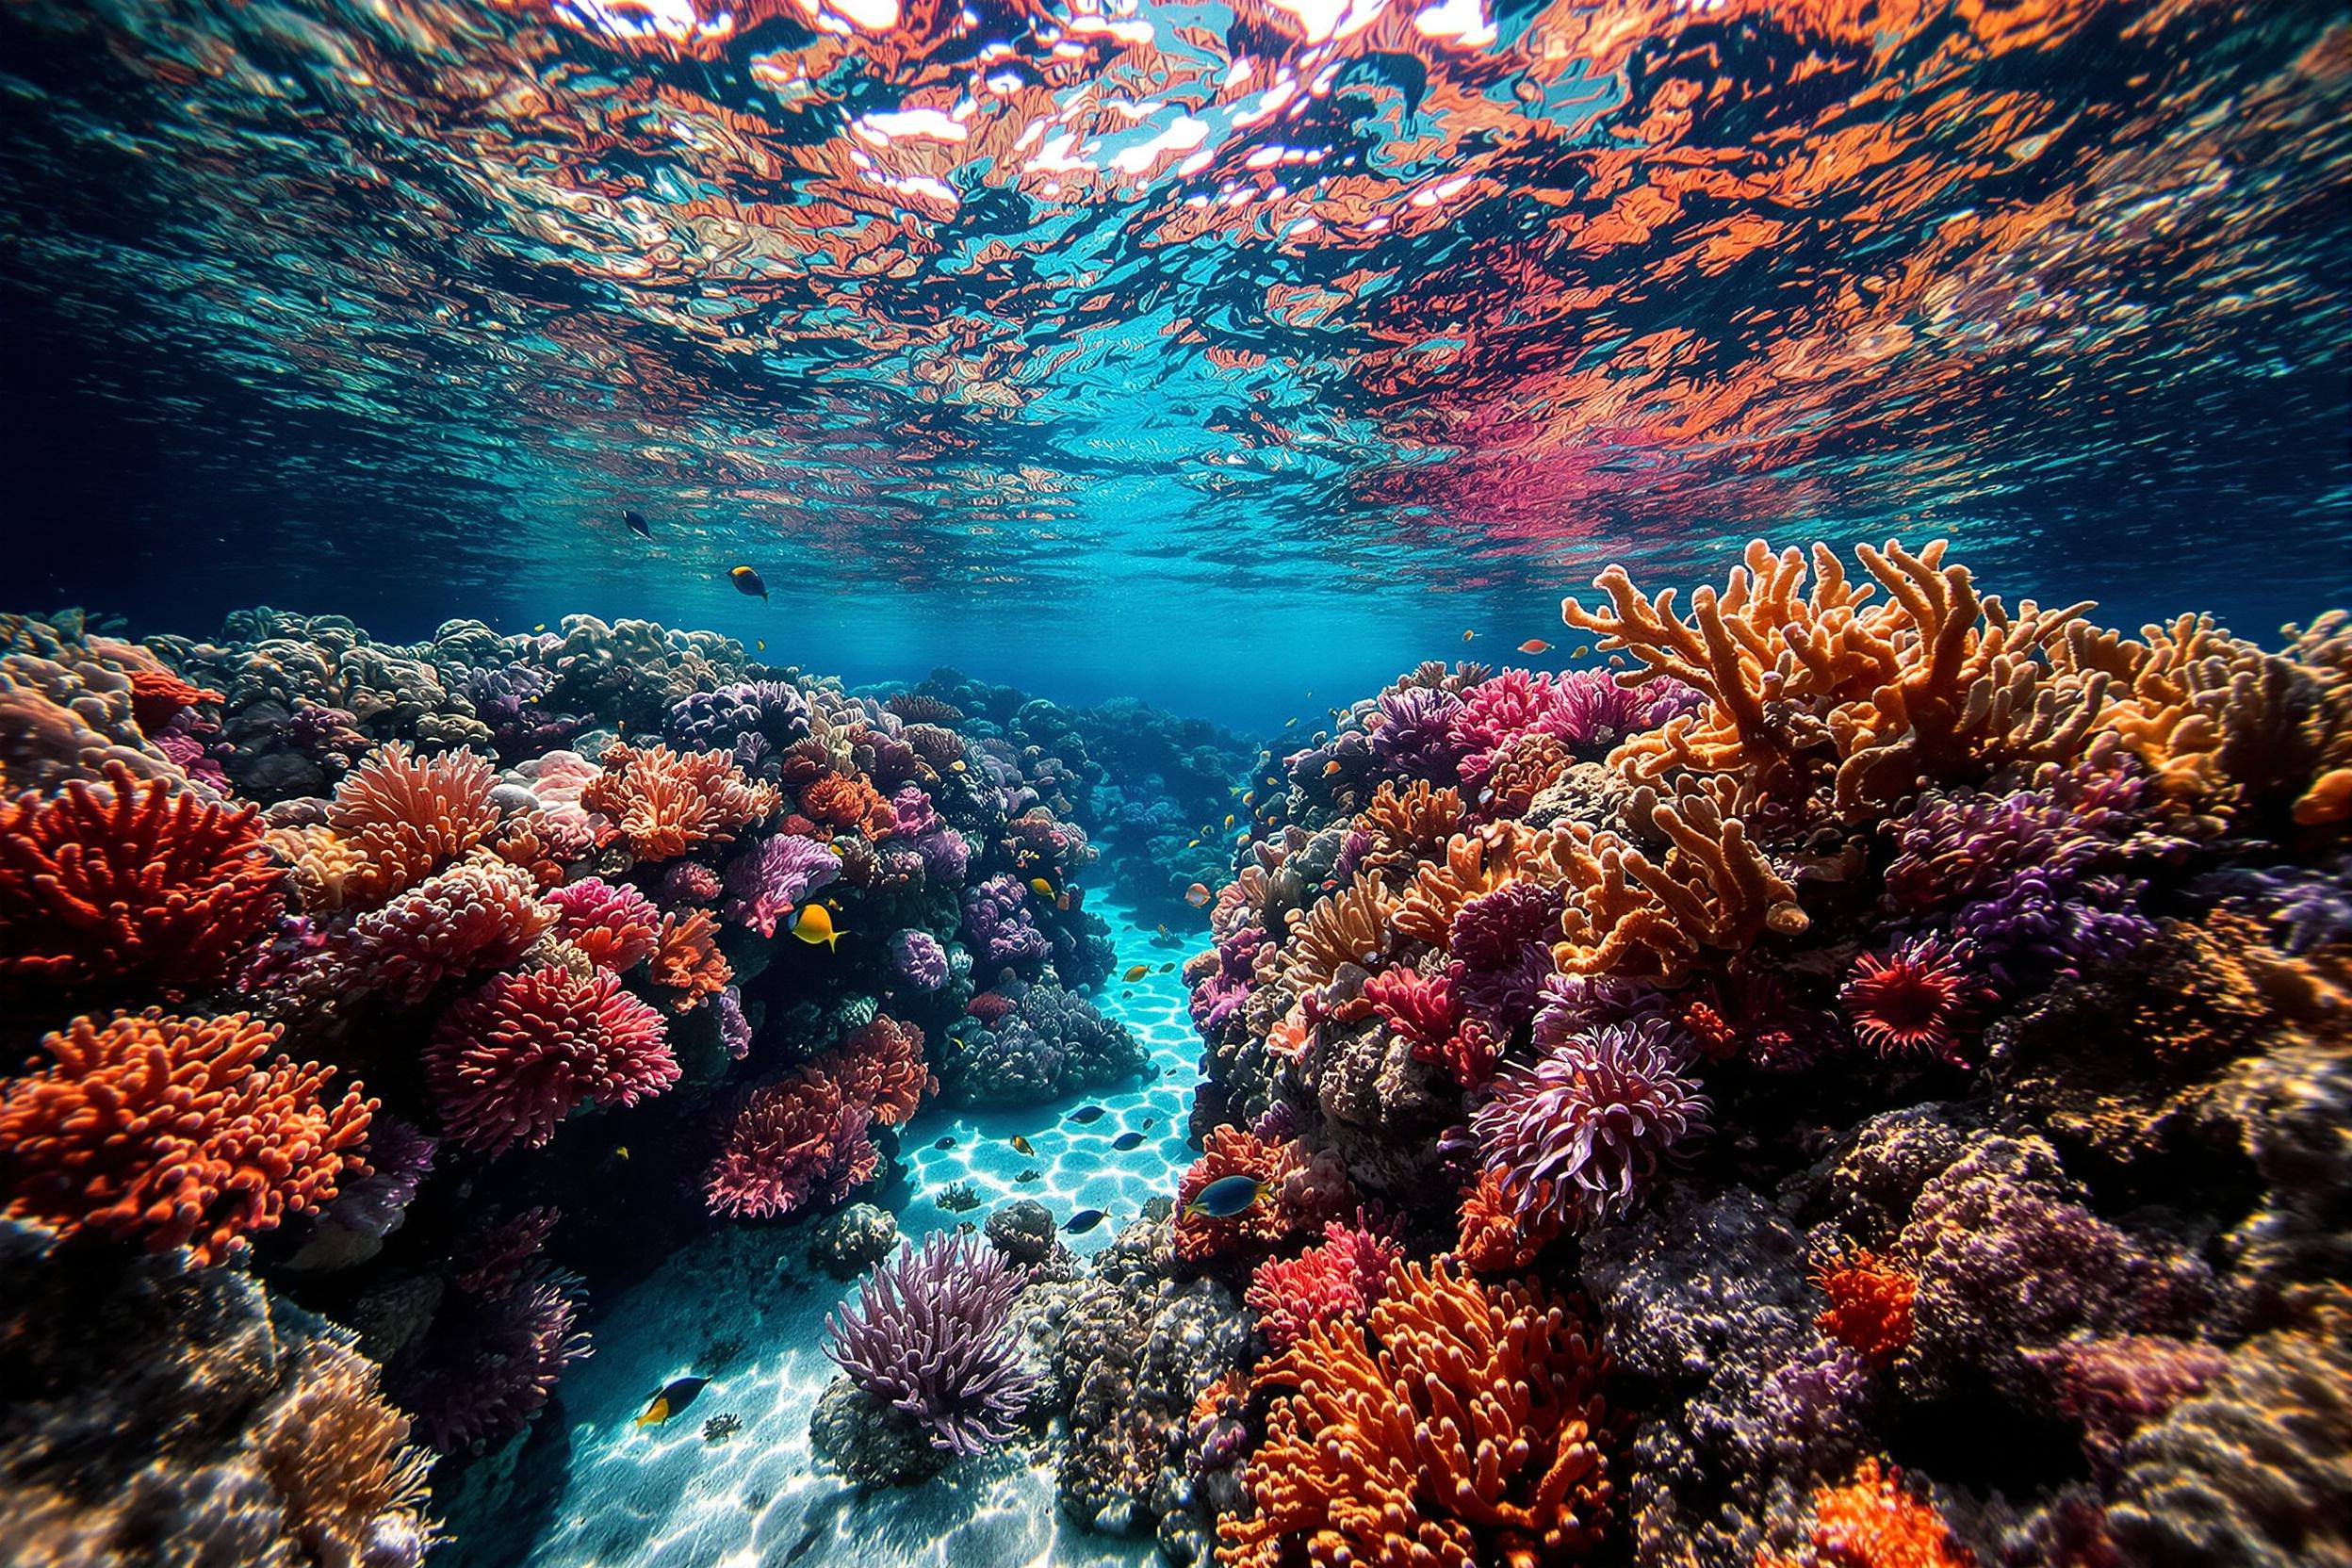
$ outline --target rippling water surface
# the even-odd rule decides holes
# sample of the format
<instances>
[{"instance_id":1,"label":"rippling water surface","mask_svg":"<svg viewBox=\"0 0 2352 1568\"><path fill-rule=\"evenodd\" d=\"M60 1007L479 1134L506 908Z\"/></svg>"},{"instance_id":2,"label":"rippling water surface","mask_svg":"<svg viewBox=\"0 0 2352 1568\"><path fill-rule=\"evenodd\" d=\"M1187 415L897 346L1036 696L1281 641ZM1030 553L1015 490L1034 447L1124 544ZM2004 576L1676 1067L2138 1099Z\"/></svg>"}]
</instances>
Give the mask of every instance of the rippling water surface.
<instances>
[{"instance_id":1,"label":"rippling water surface","mask_svg":"<svg viewBox=\"0 0 2352 1568\"><path fill-rule=\"evenodd\" d=\"M0 18L10 410L24 458L9 493L37 600L75 600L181 625L255 599L337 610L398 634L464 612L515 626L579 610L800 635L850 677L932 661L1246 708L1244 662L1366 685L1464 629L1508 638L1613 556L1686 568L1748 533L1955 532L1984 573L2048 595L2103 592L2119 619L2210 603L2257 628L2345 592L2344 211L2352 46L2331 5L1484 0L1023 0L279 4L14 4ZM730 594L722 573L740 559L766 573L773 610ZM654 520L650 542L619 526L625 505ZM122 547L81 549L86 522Z\"/></svg>"}]
</instances>

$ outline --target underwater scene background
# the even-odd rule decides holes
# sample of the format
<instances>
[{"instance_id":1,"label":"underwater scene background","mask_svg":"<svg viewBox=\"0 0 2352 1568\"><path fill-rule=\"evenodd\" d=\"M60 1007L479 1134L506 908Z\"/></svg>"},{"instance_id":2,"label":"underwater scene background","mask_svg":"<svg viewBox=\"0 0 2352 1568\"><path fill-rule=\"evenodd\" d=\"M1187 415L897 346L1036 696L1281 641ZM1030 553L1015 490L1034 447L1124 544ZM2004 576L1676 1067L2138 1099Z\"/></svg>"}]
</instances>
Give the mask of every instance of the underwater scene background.
<instances>
[{"instance_id":1,"label":"underwater scene background","mask_svg":"<svg viewBox=\"0 0 2352 1568\"><path fill-rule=\"evenodd\" d=\"M491 1L0 5L0 378L9 455L0 585L0 1562L101 1568L738 1565L1963 1568L2352 1562L2352 22L2318 4L1658 0Z\"/></svg>"}]
</instances>

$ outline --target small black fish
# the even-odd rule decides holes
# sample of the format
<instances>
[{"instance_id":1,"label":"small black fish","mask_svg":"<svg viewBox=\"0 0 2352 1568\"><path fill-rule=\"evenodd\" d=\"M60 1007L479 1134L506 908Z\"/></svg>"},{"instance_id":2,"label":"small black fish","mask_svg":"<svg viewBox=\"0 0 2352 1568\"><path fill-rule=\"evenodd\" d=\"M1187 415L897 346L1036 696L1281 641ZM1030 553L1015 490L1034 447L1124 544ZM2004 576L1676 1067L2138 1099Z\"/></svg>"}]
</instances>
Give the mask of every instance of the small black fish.
<instances>
[{"instance_id":1,"label":"small black fish","mask_svg":"<svg viewBox=\"0 0 2352 1568\"><path fill-rule=\"evenodd\" d=\"M1029 1184L1041 1180L1042 1172L1035 1168L1028 1168L1018 1173L1015 1178L1016 1184Z\"/></svg>"},{"instance_id":2,"label":"small black fish","mask_svg":"<svg viewBox=\"0 0 2352 1568\"><path fill-rule=\"evenodd\" d=\"M1176 968L1175 964L1171 961L1162 963L1159 968L1159 972L1164 974L1173 972Z\"/></svg>"},{"instance_id":3,"label":"small black fish","mask_svg":"<svg viewBox=\"0 0 2352 1568\"><path fill-rule=\"evenodd\" d=\"M942 1136L934 1143L934 1150L944 1151L954 1148L956 1140L952 1136Z\"/></svg>"},{"instance_id":4,"label":"small black fish","mask_svg":"<svg viewBox=\"0 0 2352 1568\"><path fill-rule=\"evenodd\" d=\"M825 1524L820 1521L809 1524L799 1538L781 1559L782 1568L788 1568L810 1551L821 1538L825 1530Z\"/></svg>"},{"instance_id":5,"label":"small black fish","mask_svg":"<svg viewBox=\"0 0 2352 1568\"><path fill-rule=\"evenodd\" d=\"M625 523L631 531L643 537L651 538L651 533L649 524L645 516L639 512L633 509L625 509L622 515Z\"/></svg>"},{"instance_id":6,"label":"small black fish","mask_svg":"<svg viewBox=\"0 0 2352 1568\"><path fill-rule=\"evenodd\" d=\"M1074 1234L1082 1234L1092 1230L1106 1217L1105 1212L1098 1209L1088 1209L1072 1216L1063 1226L1064 1233Z\"/></svg>"},{"instance_id":7,"label":"small black fish","mask_svg":"<svg viewBox=\"0 0 2352 1568\"><path fill-rule=\"evenodd\" d=\"M760 573L748 564L739 564L729 569L728 575L730 580L741 593L760 597L765 602L768 598L768 594Z\"/></svg>"},{"instance_id":8,"label":"small black fish","mask_svg":"<svg viewBox=\"0 0 2352 1568\"><path fill-rule=\"evenodd\" d=\"M652 1397L645 1411L635 1419L634 1425L640 1428L662 1425L690 1407L710 1380L691 1376L673 1380Z\"/></svg>"},{"instance_id":9,"label":"small black fish","mask_svg":"<svg viewBox=\"0 0 2352 1568\"><path fill-rule=\"evenodd\" d=\"M1137 1148L1144 1140L1141 1132L1130 1131L1115 1138L1111 1146L1117 1152L1127 1152Z\"/></svg>"},{"instance_id":10,"label":"small black fish","mask_svg":"<svg viewBox=\"0 0 2352 1568\"><path fill-rule=\"evenodd\" d=\"M1147 1117L1141 1124L1143 1130L1148 1132L1156 1125L1156 1117Z\"/></svg>"},{"instance_id":11,"label":"small black fish","mask_svg":"<svg viewBox=\"0 0 2352 1568\"><path fill-rule=\"evenodd\" d=\"M1073 1124L1085 1125L1089 1124L1102 1118L1106 1113L1105 1108L1098 1104L1089 1104L1071 1113L1067 1119Z\"/></svg>"}]
</instances>

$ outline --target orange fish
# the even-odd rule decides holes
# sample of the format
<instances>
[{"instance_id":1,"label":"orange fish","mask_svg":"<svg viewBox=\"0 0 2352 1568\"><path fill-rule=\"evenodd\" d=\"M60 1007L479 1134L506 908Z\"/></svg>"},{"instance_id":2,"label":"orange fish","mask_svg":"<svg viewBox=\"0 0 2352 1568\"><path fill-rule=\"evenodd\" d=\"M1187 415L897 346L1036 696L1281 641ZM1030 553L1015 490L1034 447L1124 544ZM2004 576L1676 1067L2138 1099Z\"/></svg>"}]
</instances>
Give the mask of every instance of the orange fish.
<instances>
[{"instance_id":1,"label":"orange fish","mask_svg":"<svg viewBox=\"0 0 2352 1568\"><path fill-rule=\"evenodd\" d=\"M1543 654L1549 651L1552 645L1544 640L1537 638L1530 638L1519 645L1517 651L1530 656Z\"/></svg>"},{"instance_id":2,"label":"orange fish","mask_svg":"<svg viewBox=\"0 0 2352 1568\"><path fill-rule=\"evenodd\" d=\"M1147 976L1151 972L1151 966L1147 964L1136 964L1132 966L1124 972L1123 981L1132 984Z\"/></svg>"},{"instance_id":3,"label":"orange fish","mask_svg":"<svg viewBox=\"0 0 2352 1568\"><path fill-rule=\"evenodd\" d=\"M1209 889L1202 883L1195 882L1187 890L1184 895L1185 902L1196 908L1205 906L1214 896Z\"/></svg>"},{"instance_id":4,"label":"orange fish","mask_svg":"<svg viewBox=\"0 0 2352 1568\"><path fill-rule=\"evenodd\" d=\"M1475 638L1475 631L1472 629L1465 629L1462 639L1465 644L1470 643Z\"/></svg>"},{"instance_id":5,"label":"orange fish","mask_svg":"<svg viewBox=\"0 0 2352 1568\"><path fill-rule=\"evenodd\" d=\"M1328 760L1322 773L1327 776L1337 774L1341 771L1341 764L1337 760Z\"/></svg>"}]
</instances>

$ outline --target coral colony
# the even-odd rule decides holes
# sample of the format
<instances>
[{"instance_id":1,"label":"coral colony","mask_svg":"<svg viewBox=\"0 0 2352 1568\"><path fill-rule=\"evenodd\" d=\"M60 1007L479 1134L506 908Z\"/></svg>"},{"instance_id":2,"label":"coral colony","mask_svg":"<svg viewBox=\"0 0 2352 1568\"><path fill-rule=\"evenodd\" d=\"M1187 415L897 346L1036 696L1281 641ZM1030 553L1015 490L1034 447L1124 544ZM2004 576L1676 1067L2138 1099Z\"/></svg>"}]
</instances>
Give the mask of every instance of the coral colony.
<instances>
[{"instance_id":1,"label":"coral colony","mask_svg":"<svg viewBox=\"0 0 2352 1568\"><path fill-rule=\"evenodd\" d=\"M714 635L578 617L528 636L456 621L420 645L379 645L348 622L251 612L212 639L103 637L73 618L0 620L0 994L13 1037L0 1115L8 1328L0 1337L0 1526L17 1561L240 1561L399 1568L438 1551L461 1492L498 1486L596 1334L598 1298L715 1230L771 1228L780 1287L846 1289L818 1348L837 1370L808 1423L824 1474L871 1490L1004 1461L1044 1468L1070 1527L1147 1536L1175 1564L1527 1568L1571 1562L1864 1568L2341 1560L2352 1502L2347 831L2352 831L2352 622L2335 612L2266 649L2193 615L2130 633L1983 595L1940 544L1837 553L1751 547L1720 584L1652 593L1612 566L1561 618L1609 663L1555 671L1430 663L1252 759L1233 739L1130 703L1075 711L954 676L857 694ZM1115 1005L1108 928L1086 904L1104 841L1122 896L1171 926L1201 1047L1188 1169L1077 1255L1045 1201L982 1202L970 1183L908 1191L901 1135L934 1103L1015 1116L1136 1084L1147 1061ZM725 1411L683 1430L710 1463L769 1438Z\"/></svg>"}]
</instances>

